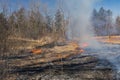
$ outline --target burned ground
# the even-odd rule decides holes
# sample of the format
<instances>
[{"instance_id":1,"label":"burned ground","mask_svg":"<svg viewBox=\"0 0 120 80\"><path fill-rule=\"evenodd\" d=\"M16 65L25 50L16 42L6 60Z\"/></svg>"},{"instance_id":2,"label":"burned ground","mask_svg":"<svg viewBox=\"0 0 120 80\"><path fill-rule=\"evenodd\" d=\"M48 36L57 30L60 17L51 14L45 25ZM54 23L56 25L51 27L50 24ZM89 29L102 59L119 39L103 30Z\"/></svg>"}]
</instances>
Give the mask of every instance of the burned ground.
<instances>
[{"instance_id":1,"label":"burned ground","mask_svg":"<svg viewBox=\"0 0 120 80\"><path fill-rule=\"evenodd\" d=\"M28 52L31 51L27 49L21 50L20 49L16 55L14 55L1 57L0 62L0 68L1 80L54 80L52 79L57 80L114 80L115 78L115 72L112 68L113 66L109 61L105 60L101 60L94 56L86 55L83 53L85 52L81 53L80 54L79 49L72 48L74 47L70 45L72 44L56 45L58 46L47 47L51 44L49 44L42 47L42 46L37 47L37 49L42 49L43 52L40 54L33 54Z\"/></svg>"}]
</instances>

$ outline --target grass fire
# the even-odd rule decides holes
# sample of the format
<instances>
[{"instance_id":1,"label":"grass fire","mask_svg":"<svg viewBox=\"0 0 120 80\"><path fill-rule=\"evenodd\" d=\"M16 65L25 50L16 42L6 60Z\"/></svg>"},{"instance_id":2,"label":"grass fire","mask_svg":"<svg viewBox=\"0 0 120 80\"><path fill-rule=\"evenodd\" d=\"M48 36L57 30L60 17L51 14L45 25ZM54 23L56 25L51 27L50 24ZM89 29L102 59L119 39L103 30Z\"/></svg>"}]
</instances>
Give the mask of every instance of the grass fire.
<instances>
[{"instance_id":1,"label":"grass fire","mask_svg":"<svg viewBox=\"0 0 120 80\"><path fill-rule=\"evenodd\" d=\"M34 49L30 51L30 53L37 54L41 54L42 52L42 50L40 49Z\"/></svg>"},{"instance_id":2,"label":"grass fire","mask_svg":"<svg viewBox=\"0 0 120 80\"><path fill-rule=\"evenodd\" d=\"M120 18L119 14L119 10L120 4L119 6L120 0L109 0L111 1L105 0L0 0L0 80L120 80L120 49Z\"/></svg>"}]
</instances>

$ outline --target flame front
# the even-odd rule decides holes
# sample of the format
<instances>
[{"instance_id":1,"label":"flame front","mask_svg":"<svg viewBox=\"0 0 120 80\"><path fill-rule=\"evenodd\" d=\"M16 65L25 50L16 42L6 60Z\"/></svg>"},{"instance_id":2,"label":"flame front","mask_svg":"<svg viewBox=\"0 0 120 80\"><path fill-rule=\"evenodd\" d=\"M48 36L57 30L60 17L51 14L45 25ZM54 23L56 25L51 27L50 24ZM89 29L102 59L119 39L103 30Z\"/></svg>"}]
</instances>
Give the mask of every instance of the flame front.
<instances>
[{"instance_id":1,"label":"flame front","mask_svg":"<svg viewBox=\"0 0 120 80\"><path fill-rule=\"evenodd\" d=\"M85 42L81 44L81 48L85 48L89 46L90 45L86 42Z\"/></svg>"},{"instance_id":2,"label":"flame front","mask_svg":"<svg viewBox=\"0 0 120 80\"><path fill-rule=\"evenodd\" d=\"M42 52L42 50L40 49L33 49L31 52L31 53L36 54L41 54Z\"/></svg>"},{"instance_id":3,"label":"flame front","mask_svg":"<svg viewBox=\"0 0 120 80\"><path fill-rule=\"evenodd\" d=\"M79 46L79 44L75 42L71 42L72 47L73 45L74 50L78 50L81 54L82 53L85 51L81 48L86 47L88 46L87 42L86 44L83 44L83 46Z\"/></svg>"}]
</instances>

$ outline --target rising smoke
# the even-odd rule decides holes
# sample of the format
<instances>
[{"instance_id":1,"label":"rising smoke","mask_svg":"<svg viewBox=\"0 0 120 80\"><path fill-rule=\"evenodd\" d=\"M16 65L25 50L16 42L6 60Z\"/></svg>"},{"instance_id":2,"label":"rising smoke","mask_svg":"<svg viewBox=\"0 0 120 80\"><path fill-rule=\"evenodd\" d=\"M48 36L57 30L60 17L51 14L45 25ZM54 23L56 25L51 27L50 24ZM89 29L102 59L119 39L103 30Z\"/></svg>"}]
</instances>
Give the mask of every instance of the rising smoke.
<instances>
[{"instance_id":1,"label":"rising smoke","mask_svg":"<svg viewBox=\"0 0 120 80\"><path fill-rule=\"evenodd\" d=\"M106 59L114 65L118 71L119 73L120 71L120 63L119 65L120 59L120 49L119 51L120 46L119 45L115 46L117 45L111 45L99 44L95 38L92 38L95 36L93 27L91 23L91 18L93 7L96 2L100 1L102 0L64 0L64 2L66 5L65 9L66 8L67 10L65 11L68 11L70 22L68 26L68 28L67 35L68 39L78 41L81 47L82 45L82 43L86 42L90 45L88 46L94 50L90 51L90 50L86 53L91 53L91 55L97 55L99 58ZM94 49L97 48L97 50Z\"/></svg>"},{"instance_id":2,"label":"rising smoke","mask_svg":"<svg viewBox=\"0 0 120 80\"><path fill-rule=\"evenodd\" d=\"M77 41L77 43L78 41L81 47L83 43L88 43L89 45L89 47L98 47L98 42L94 39L92 38L95 36L93 27L91 23L91 15L93 8L94 3L98 2L96 1L98 0L71 0L67 1L69 0L64 0L64 2L66 6L65 9L67 6L67 10L69 13L69 18L70 16L69 20L70 19L68 27L67 35L68 39Z\"/></svg>"}]
</instances>

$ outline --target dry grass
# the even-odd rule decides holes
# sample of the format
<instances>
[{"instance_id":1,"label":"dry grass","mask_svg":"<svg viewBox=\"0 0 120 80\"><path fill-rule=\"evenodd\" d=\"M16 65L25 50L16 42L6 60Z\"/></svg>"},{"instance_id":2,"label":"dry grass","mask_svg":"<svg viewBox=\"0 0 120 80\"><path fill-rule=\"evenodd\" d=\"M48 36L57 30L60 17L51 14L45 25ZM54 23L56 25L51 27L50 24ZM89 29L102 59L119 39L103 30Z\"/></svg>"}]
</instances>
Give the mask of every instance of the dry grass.
<instances>
[{"instance_id":1,"label":"dry grass","mask_svg":"<svg viewBox=\"0 0 120 80\"><path fill-rule=\"evenodd\" d=\"M73 55L76 55L76 53L80 53L82 51L76 49L80 46L77 45L77 43L72 42L65 44L67 45L59 46L54 46L51 48L49 48L49 43L50 45L53 41L50 37L47 37L43 38L39 40L32 40L20 38L9 38L9 45L11 46L10 48L10 52L6 53L6 56L4 57L8 57L8 61L10 57L10 62L8 66L23 66L27 65L40 63L44 63L52 61L62 59L60 58L65 58L69 57ZM45 45L48 44L48 47L46 48L44 47L38 48L42 50L41 54L34 54L28 53L37 46L43 46ZM14 57L19 57L26 56L24 55L28 55L27 57L24 58L24 57L20 59L18 58L18 59ZM7 61L7 58L3 60L0 60L0 63L5 63L2 61ZM31 56L33 57L29 56L29 55L33 55ZM68 54L65 54L66 53Z\"/></svg>"},{"instance_id":2,"label":"dry grass","mask_svg":"<svg viewBox=\"0 0 120 80\"><path fill-rule=\"evenodd\" d=\"M120 44L120 36L109 36L111 37L107 36L100 36L95 38L97 39L97 40L101 42L114 44Z\"/></svg>"},{"instance_id":3,"label":"dry grass","mask_svg":"<svg viewBox=\"0 0 120 80\"><path fill-rule=\"evenodd\" d=\"M53 62L51 61L59 60L64 58L68 58L72 56L83 52L82 51L81 49L77 49L78 47L76 43L68 43L67 45L61 46L56 46L52 48L39 48L43 51L41 53L37 55L38 54L33 54L32 55L32 56L29 56L30 55L32 54L30 52L29 54L29 51L21 53L23 54L21 55L28 55L28 56L28 57L27 57L20 59L13 60L10 62L10 66L14 66L12 65L19 66L24 66L33 64L44 63Z\"/></svg>"},{"instance_id":4,"label":"dry grass","mask_svg":"<svg viewBox=\"0 0 120 80\"><path fill-rule=\"evenodd\" d=\"M9 41L11 48L10 52L9 53L8 52L9 56L7 56L7 58L0 59L1 69L0 67L1 77L4 77L0 79L3 80L16 80L19 76L20 78L20 74L19 73L17 74L15 73L11 74L6 71L9 71L18 69L22 70L23 68L23 70L27 68L29 73L29 69L35 69L36 71L36 67L44 67L50 65L49 63L53 62L54 64L59 65L57 64L61 65L68 64L66 65L76 64L80 62L83 64L84 63L86 63L86 61L95 60L94 57L89 57L88 60L87 59L87 57L86 57L77 58L81 60L74 59L76 60L74 61L75 60L71 61L63 62L60 60L64 59L68 59L73 56L81 53L82 52L81 49L80 49L78 44L74 42L69 42L64 45L49 47L43 47L37 48L42 50L42 53L37 55L35 54L29 53L29 51L30 51L37 46L43 46L47 44L50 44L54 41L51 38L47 37L45 38L43 38L39 40L32 40L20 38L10 38ZM27 76L28 78L33 77L31 76ZM88 73L90 71L87 71L86 76ZM96 62L95 62L93 63L95 66ZM91 64L87 64L91 66L92 64L91 62ZM39 73L34 73L37 74L41 74ZM104 37L100 38L100 39L104 39L102 38ZM11 54L12 54L14 55L11 56ZM24 78L23 76L22 79ZM55 61L57 62L54 62ZM27 75L27 72L26 73ZM44 72L43 73L44 75Z\"/></svg>"},{"instance_id":5,"label":"dry grass","mask_svg":"<svg viewBox=\"0 0 120 80\"><path fill-rule=\"evenodd\" d=\"M46 37L48 36L45 37L38 40L29 39L25 38L22 38L10 37L8 41L8 45L10 46L10 50L16 50L14 51L19 50L30 50L36 47L36 46L40 46L51 43L54 41L51 37Z\"/></svg>"}]
</instances>

